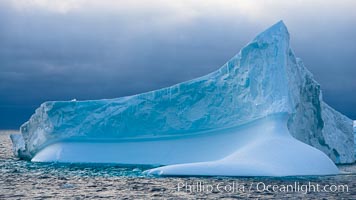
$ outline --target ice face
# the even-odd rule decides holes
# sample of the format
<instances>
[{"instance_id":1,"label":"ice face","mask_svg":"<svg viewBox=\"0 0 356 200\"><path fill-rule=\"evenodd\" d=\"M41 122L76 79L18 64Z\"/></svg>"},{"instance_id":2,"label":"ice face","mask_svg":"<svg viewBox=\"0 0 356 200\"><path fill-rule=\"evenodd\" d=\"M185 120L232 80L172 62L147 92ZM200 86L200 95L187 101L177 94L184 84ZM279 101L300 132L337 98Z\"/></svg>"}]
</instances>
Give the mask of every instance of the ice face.
<instances>
[{"instance_id":1,"label":"ice face","mask_svg":"<svg viewBox=\"0 0 356 200\"><path fill-rule=\"evenodd\" d=\"M354 121L353 122L353 127L354 137L355 149L355 153L356 151L356 120ZM356 158L356 153L355 155L355 160Z\"/></svg>"},{"instance_id":2,"label":"ice face","mask_svg":"<svg viewBox=\"0 0 356 200\"><path fill-rule=\"evenodd\" d=\"M107 141L145 138L154 140L158 138L171 137L183 137L206 131L216 130L239 126L278 113L289 113L288 128L291 134L296 138L321 150L337 163L348 163L354 161L354 144L351 120L329 107L323 102L319 85L289 47L289 34L283 22L279 22L260 34L218 70L205 76L162 89L132 96L105 100L77 101L53 101L43 103L32 116L20 129L23 138L13 138L16 156L31 160L42 148L54 143L64 141L106 140ZM18 145L21 141L25 145Z\"/></svg>"}]
</instances>

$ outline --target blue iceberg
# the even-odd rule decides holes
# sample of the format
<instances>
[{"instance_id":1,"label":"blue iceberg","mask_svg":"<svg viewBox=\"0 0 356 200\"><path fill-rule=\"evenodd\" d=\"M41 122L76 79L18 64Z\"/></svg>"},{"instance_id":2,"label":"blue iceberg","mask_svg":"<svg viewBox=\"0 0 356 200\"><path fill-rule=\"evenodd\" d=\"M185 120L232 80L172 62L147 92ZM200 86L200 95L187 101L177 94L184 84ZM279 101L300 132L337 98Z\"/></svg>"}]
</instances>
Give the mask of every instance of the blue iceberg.
<instances>
[{"instance_id":1,"label":"blue iceberg","mask_svg":"<svg viewBox=\"0 0 356 200\"><path fill-rule=\"evenodd\" d=\"M11 135L15 155L21 158L39 162L86 162L132 164L165 165L146 171L150 174L167 175L214 175L247 176L276 176L337 174L338 170L334 163L354 163L354 141L352 121L323 102L320 87L311 74L304 66L301 60L296 58L289 44L289 34L285 24L281 21L260 34L218 70L205 76L165 88L149 92L121 98L83 101L52 101L43 103L20 129L21 135Z\"/></svg>"}]
</instances>

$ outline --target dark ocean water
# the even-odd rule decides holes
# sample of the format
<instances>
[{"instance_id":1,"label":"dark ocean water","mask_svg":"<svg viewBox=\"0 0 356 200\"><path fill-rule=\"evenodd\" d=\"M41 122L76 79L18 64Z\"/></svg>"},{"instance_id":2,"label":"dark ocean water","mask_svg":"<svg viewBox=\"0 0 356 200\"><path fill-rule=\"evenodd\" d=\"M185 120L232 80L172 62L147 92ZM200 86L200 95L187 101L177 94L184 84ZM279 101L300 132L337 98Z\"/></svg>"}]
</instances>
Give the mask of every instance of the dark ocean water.
<instances>
[{"instance_id":1,"label":"dark ocean water","mask_svg":"<svg viewBox=\"0 0 356 200\"><path fill-rule=\"evenodd\" d=\"M242 198L265 199L283 199L287 198L320 199L356 199L356 165L339 165L341 174L334 176L306 176L277 178L271 177L159 177L148 177L142 172L150 167L146 166L127 166L109 165L77 164L43 163L32 163L27 161L19 160L12 155L9 135L15 131L0 131L0 199L41 199L45 198L58 199L97 199L101 198L118 199L207 199L223 198L228 199Z\"/></svg>"}]
</instances>

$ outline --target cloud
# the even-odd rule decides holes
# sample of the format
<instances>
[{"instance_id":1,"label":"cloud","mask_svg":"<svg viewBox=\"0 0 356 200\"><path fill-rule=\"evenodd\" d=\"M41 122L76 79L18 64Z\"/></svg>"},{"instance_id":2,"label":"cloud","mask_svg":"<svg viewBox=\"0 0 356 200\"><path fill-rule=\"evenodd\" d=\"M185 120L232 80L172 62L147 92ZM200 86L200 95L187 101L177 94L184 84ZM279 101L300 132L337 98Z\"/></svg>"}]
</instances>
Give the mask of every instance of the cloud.
<instances>
[{"instance_id":1,"label":"cloud","mask_svg":"<svg viewBox=\"0 0 356 200\"><path fill-rule=\"evenodd\" d=\"M28 113L34 106L46 100L57 100L110 98L143 92L167 86L203 75L217 69L236 53L259 32L282 18L290 29L292 46L321 84L326 98L343 112L356 118L356 111L351 102L356 102L355 87L355 56L356 15L353 9L356 3L352 1L313 1L312 5L309 1L199 1L130 1L108 0L101 1L85 0L5 0L0 2L0 114L2 106L33 106L24 112ZM340 100L340 92L349 101L345 103ZM14 114L13 119L21 123Z\"/></svg>"}]
</instances>

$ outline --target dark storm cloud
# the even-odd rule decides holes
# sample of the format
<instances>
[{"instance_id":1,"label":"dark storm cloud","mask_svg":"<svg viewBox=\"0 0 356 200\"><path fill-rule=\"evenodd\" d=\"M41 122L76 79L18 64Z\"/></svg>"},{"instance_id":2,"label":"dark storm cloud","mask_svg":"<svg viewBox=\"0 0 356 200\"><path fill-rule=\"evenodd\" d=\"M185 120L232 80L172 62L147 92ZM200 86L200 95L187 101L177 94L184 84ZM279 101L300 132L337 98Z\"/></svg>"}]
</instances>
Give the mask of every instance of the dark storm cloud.
<instances>
[{"instance_id":1,"label":"dark storm cloud","mask_svg":"<svg viewBox=\"0 0 356 200\"><path fill-rule=\"evenodd\" d=\"M104 5L84 3L80 1L48 1L42 0L36 5L5 1L0 4L0 128L15 128L25 121L39 104L48 100L93 99L118 97L156 89L200 76L217 69L259 32L283 18L291 33L291 41L296 54L303 59L305 64L314 74L317 80L321 83L326 101L350 117L356 118L356 108L354 108L356 83L354 78L356 63L355 52L356 18L353 13L349 13L348 5L330 8L320 7L317 12L306 6L287 3L260 5L242 1L235 7L229 2L215 6L210 2L205 5L174 3L151 4L143 6L140 2L129 4L123 2L113 1Z\"/></svg>"}]
</instances>

